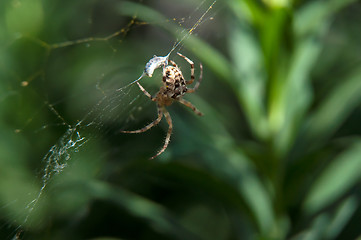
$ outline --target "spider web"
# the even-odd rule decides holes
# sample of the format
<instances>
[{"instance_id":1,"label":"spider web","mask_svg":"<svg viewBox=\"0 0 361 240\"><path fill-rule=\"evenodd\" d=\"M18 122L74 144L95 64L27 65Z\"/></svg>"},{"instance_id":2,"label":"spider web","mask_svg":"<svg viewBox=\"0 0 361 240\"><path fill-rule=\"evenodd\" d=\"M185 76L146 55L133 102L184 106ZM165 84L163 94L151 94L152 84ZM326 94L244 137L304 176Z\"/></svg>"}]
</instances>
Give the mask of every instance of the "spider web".
<instances>
[{"instance_id":1,"label":"spider web","mask_svg":"<svg viewBox=\"0 0 361 240\"><path fill-rule=\"evenodd\" d=\"M20 183L23 187L16 192L1 198L1 210L4 214L1 229L8 233L6 238L21 239L24 232L37 227L44 217L46 200L43 196L53 178L60 175L70 164L70 160L77 160L83 154L95 154L93 158L104 159L109 155L121 156L127 153L127 146L119 146L113 153L97 151L96 145L117 138L123 138L119 131L130 127L132 122L142 119L150 103L139 90L136 85L128 85L142 73L146 62L153 55L166 55L181 50L186 39L206 21L212 20L213 16L209 12L217 1L204 1L197 4L191 13L188 9L169 11L169 2L161 1L151 7L167 16L158 22L144 21L138 14L144 6L142 1L136 3L124 2L136 10L125 13L127 5L120 10L112 12L110 5L116 2L109 1L103 9L101 1L89 3L86 7L80 22L65 21L64 26L55 26L54 34L50 37L34 37L29 33L21 34L15 32L10 41L6 41L1 48L0 69L1 78L6 79L3 83L0 101L6 115L12 113L10 118L3 120L14 132L4 132L4 136L8 136L15 141L21 141L18 145L19 149L23 148L26 154L12 157L24 160L14 163L16 168L23 168L21 181L13 177L8 181L8 185ZM27 7L25 2L15 1L7 5L7 21L10 26L17 8ZM103 30L100 18L108 13L118 23L107 27ZM177 27L173 38L158 29L164 25ZM49 6L43 3L43 18L55 11L57 6ZM28 170L37 167L40 180L35 180ZM36 11L41 7L41 1L29 0ZM22 60L13 66L6 62L7 57L14 57L13 61ZM21 28L14 23L14 30ZM156 83L157 74L151 80ZM83 26L86 30L77 33ZM9 167L11 163L5 163L4 167ZM119 11L125 14L119 17ZM33 104L38 106L34 111ZM148 77L141 80L148 81ZM15 110L22 109L21 113Z\"/></svg>"}]
</instances>

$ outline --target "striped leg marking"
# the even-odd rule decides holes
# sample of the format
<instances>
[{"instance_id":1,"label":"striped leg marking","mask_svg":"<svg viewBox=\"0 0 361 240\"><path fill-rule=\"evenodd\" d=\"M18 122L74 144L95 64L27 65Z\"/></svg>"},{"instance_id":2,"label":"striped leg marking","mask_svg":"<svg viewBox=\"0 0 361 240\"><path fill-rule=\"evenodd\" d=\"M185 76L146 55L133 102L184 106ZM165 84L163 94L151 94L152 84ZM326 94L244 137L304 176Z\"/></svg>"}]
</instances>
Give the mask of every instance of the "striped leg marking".
<instances>
[{"instance_id":1,"label":"striped leg marking","mask_svg":"<svg viewBox=\"0 0 361 240\"><path fill-rule=\"evenodd\" d=\"M167 134L164 145L158 152L155 156L154 156L149 159L153 159L158 156L165 151L170 141L170 139L172 132L173 127L172 122L172 120L168 111L164 109L163 108L163 112L169 126Z\"/></svg>"}]
</instances>

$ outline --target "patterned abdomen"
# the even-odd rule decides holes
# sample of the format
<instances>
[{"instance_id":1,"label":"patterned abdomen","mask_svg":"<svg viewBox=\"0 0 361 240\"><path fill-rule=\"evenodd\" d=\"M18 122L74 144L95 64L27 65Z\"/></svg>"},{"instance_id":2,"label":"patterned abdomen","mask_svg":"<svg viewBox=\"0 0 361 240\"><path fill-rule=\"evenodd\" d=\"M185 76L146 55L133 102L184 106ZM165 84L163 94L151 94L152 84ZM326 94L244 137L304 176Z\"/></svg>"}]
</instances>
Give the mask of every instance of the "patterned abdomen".
<instances>
[{"instance_id":1,"label":"patterned abdomen","mask_svg":"<svg viewBox=\"0 0 361 240\"><path fill-rule=\"evenodd\" d=\"M164 86L163 90L164 92L168 97L173 99L180 98L184 95L187 91L186 83L182 73L179 68L177 68L173 66L168 66L164 69L165 73L163 79L163 86Z\"/></svg>"}]
</instances>

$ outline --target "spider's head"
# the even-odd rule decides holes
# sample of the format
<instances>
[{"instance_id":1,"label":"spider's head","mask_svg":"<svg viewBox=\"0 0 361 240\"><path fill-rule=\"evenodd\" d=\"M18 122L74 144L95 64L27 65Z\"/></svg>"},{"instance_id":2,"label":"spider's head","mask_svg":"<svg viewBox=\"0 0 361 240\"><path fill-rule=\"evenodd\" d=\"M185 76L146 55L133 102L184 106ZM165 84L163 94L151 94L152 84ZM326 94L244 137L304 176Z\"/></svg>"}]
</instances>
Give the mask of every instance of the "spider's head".
<instances>
[{"instance_id":1,"label":"spider's head","mask_svg":"<svg viewBox=\"0 0 361 240\"><path fill-rule=\"evenodd\" d=\"M169 55L163 57L159 57L155 55L147 62L147 63L144 70L145 75L149 76L147 77L152 77L154 70L162 66L164 66L168 65L168 61Z\"/></svg>"}]
</instances>

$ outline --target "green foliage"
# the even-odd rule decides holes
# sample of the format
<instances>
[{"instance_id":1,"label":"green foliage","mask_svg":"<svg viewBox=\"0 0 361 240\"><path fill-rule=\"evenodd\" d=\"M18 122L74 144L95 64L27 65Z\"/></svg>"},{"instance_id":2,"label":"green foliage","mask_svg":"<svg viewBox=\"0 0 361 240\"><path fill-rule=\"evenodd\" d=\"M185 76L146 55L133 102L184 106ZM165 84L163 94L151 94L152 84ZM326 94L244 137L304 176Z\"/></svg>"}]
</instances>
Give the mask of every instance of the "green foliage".
<instances>
[{"instance_id":1,"label":"green foliage","mask_svg":"<svg viewBox=\"0 0 361 240\"><path fill-rule=\"evenodd\" d=\"M0 87L0 239L10 239L18 233L22 239L216 239L360 239L361 199L361 131L360 122L361 116L360 3L354 0L266 0L262 1L242 0L217 1L211 11L215 18L204 22L182 42L182 52L195 62L197 74L199 61L204 65L204 76L199 92L185 96L205 114L201 118L175 105L169 107L174 126L172 141L164 154L152 161L146 160L160 148L167 128L166 123L143 134L132 135L120 134L119 130L136 128L154 119L156 112L155 108L135 85L120 91L115 90L138 78L146 63L154 54L164 56L171 49L174 39L181 39L187 32L172 16L192 16L192 25L198 20L193 9L203 14L212 1L202 5L193 2L161 1L164 5L139 1L82 1L76 2L23 0L0 3ZM159 72L151 79L142 79L142 83L154 93L160 78ZM186 77L190 68L174 55L170 56L181 66ZM38 199L39 190L45 186Z\"/></svg>"}]
</instances>

